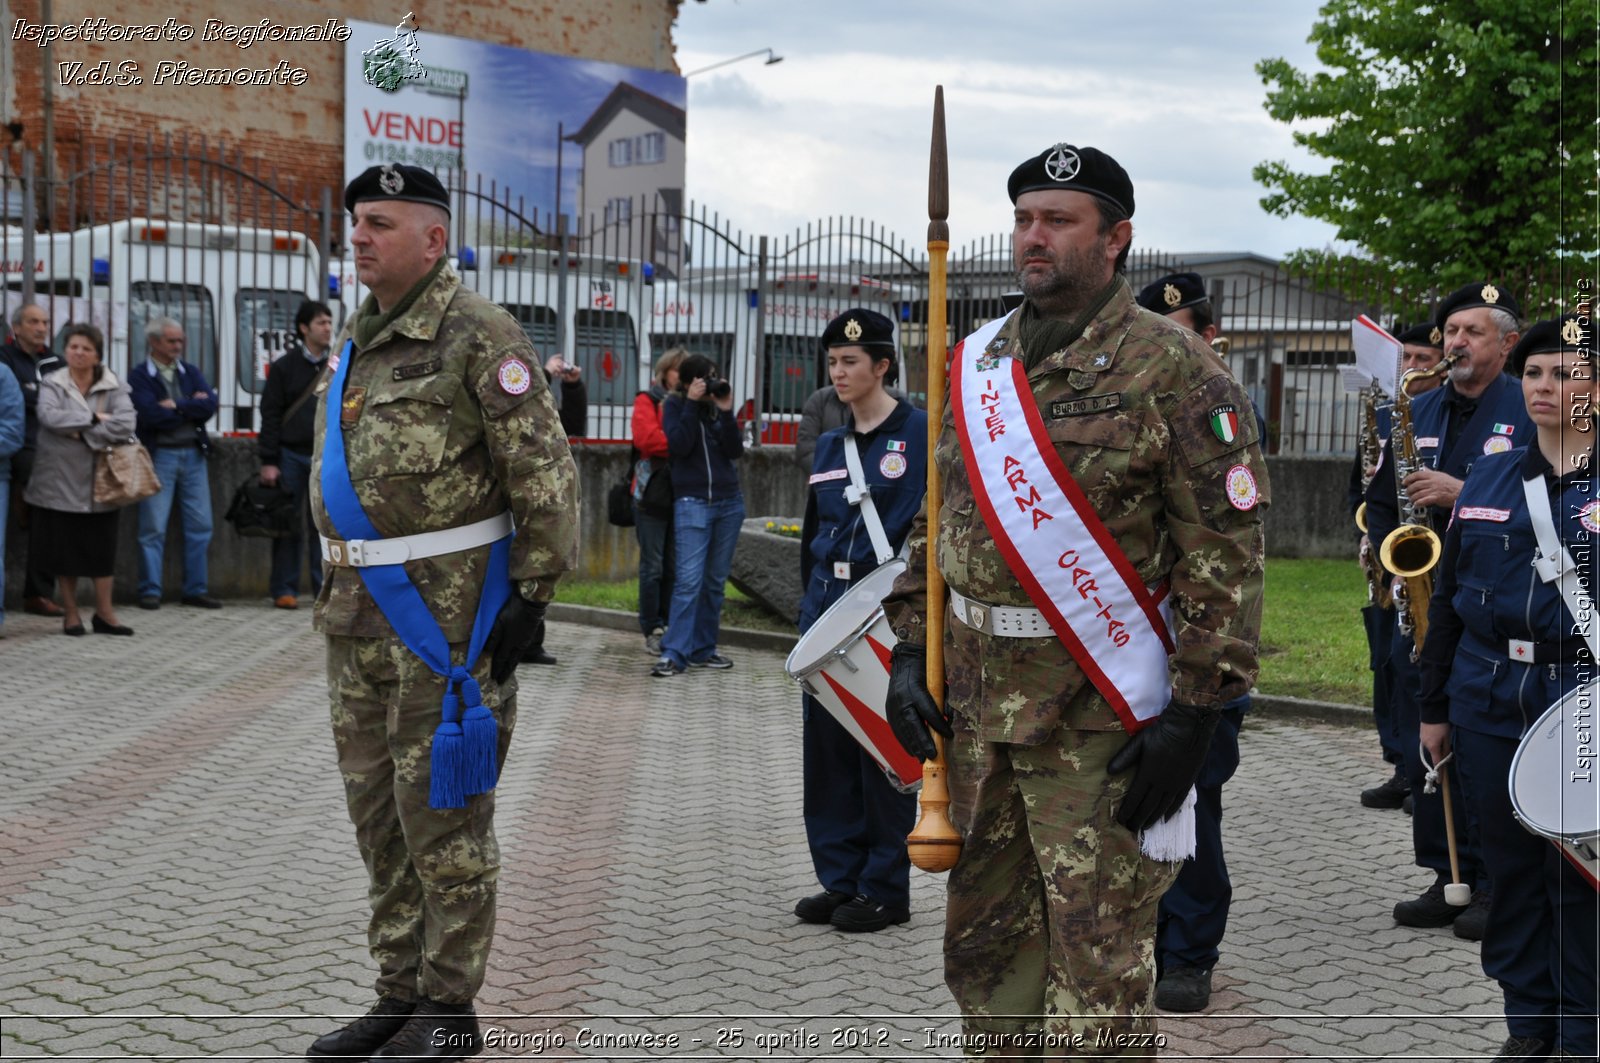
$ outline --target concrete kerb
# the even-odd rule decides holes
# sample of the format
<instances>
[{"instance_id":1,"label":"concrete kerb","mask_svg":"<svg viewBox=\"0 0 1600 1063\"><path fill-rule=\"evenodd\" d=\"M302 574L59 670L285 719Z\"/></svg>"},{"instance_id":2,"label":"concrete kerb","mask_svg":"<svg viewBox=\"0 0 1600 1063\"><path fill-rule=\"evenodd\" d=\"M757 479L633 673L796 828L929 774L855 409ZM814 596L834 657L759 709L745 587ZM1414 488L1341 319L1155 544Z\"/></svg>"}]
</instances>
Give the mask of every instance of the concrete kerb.
<instances>
[{"instance_id":1,"label":"concrete kerb","mask_svg":"<svg viewBox=\"0 0 1600 1063\"><path fill-rule=\"evenodd\" d=\"M1368 707L1268 694L1253 690L1251 712L1294 721L1313 721L1349 726L1371 726L1372 710ZM637 631L638 621L632 612L556 602L549 608L547 615L551 620L616 630ZM720 645L766 650L787 654L796 643L799 635L725 626L720 631Z\"/></svg>"}]
</instances>

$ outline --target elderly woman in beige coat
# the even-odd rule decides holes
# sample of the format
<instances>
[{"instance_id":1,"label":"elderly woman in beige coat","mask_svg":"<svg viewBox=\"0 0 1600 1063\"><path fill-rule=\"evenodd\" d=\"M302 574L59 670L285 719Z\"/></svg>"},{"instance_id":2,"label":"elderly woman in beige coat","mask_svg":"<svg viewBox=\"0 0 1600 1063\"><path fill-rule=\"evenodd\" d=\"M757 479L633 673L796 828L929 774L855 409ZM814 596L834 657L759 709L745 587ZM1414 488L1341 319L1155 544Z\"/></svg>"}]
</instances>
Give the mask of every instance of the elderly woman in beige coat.
<instances>
[{"instance_id":1,"label":"elderly woman in beige coat","mask_svg":"<svg viewBox=\"0 0 1600 1063\"><path fill-rule=\"evenodd\" d=\"M66 329L64 355L67 365L42 379L37 409L40 426L35 465L24 497L31 508L31 547L43 570L58 575L64 609L63 630L66 635L85 635L77 601L77 579L91 577L95 593L94 632L103 634L132 635L132 630L120 624L111 598L117 536L118 508L93 501L95 452L132 437L137 417L126 386L103 365L104 341L99 329L82 323Z\"/></svg>"}]
</instances>

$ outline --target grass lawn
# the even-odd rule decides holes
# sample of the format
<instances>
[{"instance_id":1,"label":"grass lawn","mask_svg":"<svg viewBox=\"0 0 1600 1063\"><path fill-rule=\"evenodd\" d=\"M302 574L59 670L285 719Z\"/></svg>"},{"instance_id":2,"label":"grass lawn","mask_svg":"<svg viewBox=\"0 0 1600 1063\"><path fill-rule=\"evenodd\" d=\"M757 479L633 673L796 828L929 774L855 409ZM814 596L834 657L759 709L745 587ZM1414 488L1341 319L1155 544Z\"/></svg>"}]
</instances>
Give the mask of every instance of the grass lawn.
<instances>
[{"instance_id":1,"label":"grass lawn","mask_svg":"<svg viewBox=\"0 0 1600 1063\"><path fill-rule=\"evenodd\" d=\"M1368 669L1366 644L1359 611L1365 600L1365 582L1354 560L1274 559L1268 560L1258 688L1262 693L1365 705L1370 704L1371 674ZM567 580L561 583L556 598L562 602L635 612L637 601L636 583ZM794 633L794 623L778 619L728 585L723 620L725 626Z\"/></svg>"},{"instance_id":2,"label":"grass lawn","mask_svg":"<svg viewBox=\"0 0 1600 1063\"><path fill-rule=\"evenodd\" d=\"M1271 559L1267 564L1258 688L1262 693L1362 705L1371 704L1371 675L1360 609L1366 602L1365 580L1355 560Z\"/></svg>"}]
</instances>

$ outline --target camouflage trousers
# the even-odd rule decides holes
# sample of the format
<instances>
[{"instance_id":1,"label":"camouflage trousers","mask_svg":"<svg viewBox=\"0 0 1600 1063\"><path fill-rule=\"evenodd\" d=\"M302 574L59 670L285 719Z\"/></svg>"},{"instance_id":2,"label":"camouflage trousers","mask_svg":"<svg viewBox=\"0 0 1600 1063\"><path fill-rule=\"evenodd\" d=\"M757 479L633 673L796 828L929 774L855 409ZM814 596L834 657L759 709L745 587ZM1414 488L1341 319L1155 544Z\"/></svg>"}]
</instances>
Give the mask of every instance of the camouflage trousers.
<instances>
[{"instance_id":1,"label":"camouflage trousers","mask_svg":"<svg viewBox=\"0 0 1600 1063\"><path fill-rule=\"evenodd\" d=\"M1039 1059L1156 1056L1153 1004L1154 937L1159 901L1182 865L1143 857L1135 834L1115 822L1114 813L1128 785L1129 775L1107 776L1104 767L1127 740L1125 732L1057 729L1043 745L1027 746L978 742L962 729L959 713L949 768L952 819L965 837L963 852L949 879L945 942L946 980L962 1013L965 1055Z\"/></svg>"},{"instance_id":2,"label":"camouflage trousers","mask_svg":"<svg viewBox=\"0 0 1600 1063\"><path fill-rule=\"evenodd\" d=\"M377 993L404 999L423 997L454 1003L471 1002L481 987L494 932L496 892L500 856L493 829L494 793L471 797L465 809L435 810L429 807L431 742L440 718L444 681L394 638L327 637L327 669L333 734L350 815L369 878L369 949L379 969ZM515 679L500 687L490 680L487 654L472 671L499 723L499 759L503 765L516 720ZM452 659L461 660L466 646L452 645Z\"/></svg>"}]
</instances>

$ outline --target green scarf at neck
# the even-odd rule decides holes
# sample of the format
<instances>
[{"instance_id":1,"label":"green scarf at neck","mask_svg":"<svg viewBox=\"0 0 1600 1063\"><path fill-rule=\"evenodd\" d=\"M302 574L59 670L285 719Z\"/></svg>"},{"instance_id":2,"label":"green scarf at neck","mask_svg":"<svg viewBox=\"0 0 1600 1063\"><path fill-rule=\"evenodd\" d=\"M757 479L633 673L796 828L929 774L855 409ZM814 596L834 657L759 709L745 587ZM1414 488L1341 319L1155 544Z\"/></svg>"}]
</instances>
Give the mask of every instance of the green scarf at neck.
<instances>
[{"instance_id":1,"label":"green scarf at neck","mask_svg":"<svg viewBox=\"0 0 1600 1063\"><path fill-rule=\"evenodd\" d=\"M1066 348L1081 336L1084 330L1110 299L1117 289L1122 277L1114 275L1111 281L1086 308L1071 321L1058 317L1047 317L1042 315L1031 300L1025 301L1019 317L1018 334L1023 351L1025 369L1030 370L1046 357Z\"/></svg>"},{"instance_id":2,"label":"green scarf at neck","mask_svg":"<svg viewBox=\"0 0 1600 1063\"><path fill-rule=\"evenodd\" d=\"M421 280L420 280L388 311L380 311L375 298L371 297L364 301L351 324L351 335L358 349L364 349L382 330L409 310L421 294L434 280L444 268L445 260L442 256Z\"/></svg>"}]
</instances>

